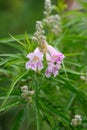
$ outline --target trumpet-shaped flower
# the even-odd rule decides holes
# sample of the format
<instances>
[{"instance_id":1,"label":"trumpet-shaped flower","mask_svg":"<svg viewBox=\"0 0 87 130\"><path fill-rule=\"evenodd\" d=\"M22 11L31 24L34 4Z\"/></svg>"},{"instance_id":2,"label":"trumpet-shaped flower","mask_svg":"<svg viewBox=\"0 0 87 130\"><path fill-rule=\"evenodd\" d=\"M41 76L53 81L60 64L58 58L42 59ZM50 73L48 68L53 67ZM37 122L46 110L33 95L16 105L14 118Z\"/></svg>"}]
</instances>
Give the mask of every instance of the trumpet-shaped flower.
<instances>
[{"instance_id":1,"label":"trumpet-shaped flower","mask_svg":"<svg viewBox=\"0 0 87 130\"><path fill-rule=\"evenodd\" d=\"M53 74L55 78L58 74L58 72L61 67L59 64L54 64L50 62L49 64L48 62L48 66L45 72L46 77L48 78Z\"/></svg>"},{"instance_id":2,"label":"trumpet-shaped flower","mask_svg":"<svg viewBox=\"0 0 87 130\"><path fill-rule=\"evenodd\" d=\"M50 56L47 56L47 60L52 60L50 61L55 62L59 64L61 63L65 56L60 52L58 52L55 48L50 45L47 45L48 50L48 54L46 54ZM50 57L50 58L49 59L49 57Z\"/></svg>"},{"instance_id":3,"label":"trumpet-shaped flower","mask_svg":"<svg viewBox=\"0 0 87 130\"><path fill-rule=\"evenodd\" d=\"M28 54L27 57L28 59L29 57L29 60L26 64L26 69L31 69L35 71L39 70L39 71L43 69L43 62L42 64L43 57L43 53L38 50L40 49L36 48L34 52Z\"/></svg>"},{"instance_id":4,"label":"trumpet-shaped flower","mask_svg":"<svg viewBox=\"0 0 87 130\"><path fill-rule=\"evenodd\" d=\"M48 66L45 73L46 77L49 78L53 73L54 77L58 75L58 72L61 67L62 60L63 60L65 56L61 53L59 52L54 48L50 45L47 45L48 51L46 54L46 58L48 63Z\"/></svg>"}]
</instances>

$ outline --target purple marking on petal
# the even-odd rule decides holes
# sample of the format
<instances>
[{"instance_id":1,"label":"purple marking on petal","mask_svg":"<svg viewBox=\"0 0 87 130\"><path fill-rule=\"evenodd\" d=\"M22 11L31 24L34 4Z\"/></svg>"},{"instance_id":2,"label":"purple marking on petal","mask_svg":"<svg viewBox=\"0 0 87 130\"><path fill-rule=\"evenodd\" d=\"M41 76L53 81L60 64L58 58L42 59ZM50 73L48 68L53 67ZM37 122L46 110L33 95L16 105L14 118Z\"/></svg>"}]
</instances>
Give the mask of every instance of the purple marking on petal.
<instances>
[{"instance_id":1,"label":"purple marking on petal","mask_svg":"<svg viewBox=\"0 0 87 130\"><path fill-rule=\"evenodd\" d=\"M51 76L52 72L51 72L47 69L45 72L45 76L48 78Z\"/></svg>"},{"instance_id":2,"label":"purple marking on petal","mask_svg":"<svg viewBox=\"0 0 87 130\"><path fill-rule=\"evenodd\" d=\"M59 70L61 66L58 64L55 65L53 62L51 62L48 64L48 68L47 68L45 73L46 77L50 78L49 77L53 74L55 78L58 74L58 70Z\"/></svg>"},{"instance_id":3,"label":"purple marking on petal","mask_svg":"<svg viewBox=\"0 0 87 130\"><path fill-rule=\"evenodd\" d=\"M38 70L42 70L43 69L43 65L41 61L40 60L37 64Z\"/></svg>"},{"instance_id":4,"label":"purple marking on petal","mask_svg":"<svg viewBox=\"0 0 87 130\"><path fill-rule=\"evenodd\" d=\"M36 64L32 63L31 64L31 69L35 71L37 70L37 68Z\"/></svg>"},{"instance_id":5,"label":"purple marking on petal","mask_svg":"<svg viewBox=\"0 0 87 130\"><path fill-rule=\"evenodd\" d=\"M52 64L50 63L49 62L48 67L45 72L45 76L48 78L51 76L52 72Z\"/></svg>"},{"instance_id":6,"label":"purple marking on petal","mask_svg":"<svg viewBox=\"0 0 87 130\"><path fill-rule=\"evenodd\" d=\"M25 69L30 69L31 68L30 63L31 62L27 62L25 67L27 68Z\"/></svg>"}]
</instances>

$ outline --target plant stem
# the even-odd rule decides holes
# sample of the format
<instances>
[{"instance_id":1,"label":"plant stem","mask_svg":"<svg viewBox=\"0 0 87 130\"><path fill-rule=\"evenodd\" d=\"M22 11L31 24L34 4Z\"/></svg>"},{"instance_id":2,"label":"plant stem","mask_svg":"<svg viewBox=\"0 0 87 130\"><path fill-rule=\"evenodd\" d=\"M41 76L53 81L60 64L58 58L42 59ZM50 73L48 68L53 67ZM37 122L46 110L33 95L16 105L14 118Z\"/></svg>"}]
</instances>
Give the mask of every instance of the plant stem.
<instances>
[{"instance_id":1,"label":"plant stem","mask_svg":"<svg viewBox=\"0 0 87 130\"><path fill-rule=\"evenodd\" d=\"M38 90L37 79L37 75L35 73L35 100L36 110L36 114L37 126L37 130L40 130L40 125L39 114L39 110L38 97Z\"/></svg>"},{"instance_id":2,"label":"plant stem","mask_svg":"<svg viewBox=\"0 0 87 130\"><path fill-rule=\"evenodd\" d=\"M30 126L29 121L29 106L30 108L29 103L28 101L26 108L26 116L27 126L27 130L29 129L29 124Z\"/></svg>"}]
</instances>

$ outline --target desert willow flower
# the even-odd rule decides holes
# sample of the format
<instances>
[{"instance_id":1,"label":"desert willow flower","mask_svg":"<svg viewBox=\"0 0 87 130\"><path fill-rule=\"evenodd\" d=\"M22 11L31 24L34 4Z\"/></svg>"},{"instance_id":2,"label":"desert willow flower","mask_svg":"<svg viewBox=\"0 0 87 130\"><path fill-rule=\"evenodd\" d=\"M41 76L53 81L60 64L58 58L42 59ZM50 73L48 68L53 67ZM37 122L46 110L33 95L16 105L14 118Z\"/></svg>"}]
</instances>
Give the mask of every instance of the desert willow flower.
<instances>
[{"instance_id":1,"label":"desert willow flower","mask_svg":"<svg viewBox=\"0 0 87 130\"><path fill-rule=\"evenodd\" d=\"M27 55L27 58L29 58L28 62L26 64L26 69L30 69L36 71L40 71L44 68L44 64L43 62L44 60L43 59L45 54L47 65L47 69L45 71L45 75L48 79L53 73L54 77L58 75L59 70L61 67L62 60L64 59L64 55L60 52L58 52L55 48L50 45L49 46L46 40L46 36L44 35L44 31L43 26L41 21L37 21L36 24L36 33L35 31L33 39L38 42L38 47L32 52ZM55 16L55 19L57 19L57 16Z\"/></svg>"},{"instance_id":2,"label":"desert willow flower","mask_svg":"<svg viewBox=\"0 0 87 130\"><path fill-rule=\"evenodd\" d=\"M40 22L39 21L39 26L38 23L36 27L38 31L38 32L36 32L37 36L36 34L36 39L37 39L39 43L39 47L38 47L32 52L27 55L27 58L29 58L29 60L26 64L26 69L30 69L36 71L40 71L44 68L44 64L43 61L44 55L46 56L47 68L45 71L45 75L48 79L51 75L54 75L55 78L57 76L59 71L61 67L61 64L65 56L60 52L59 52L53 47L47 43L46 39L39 39L42 38L38 35L42 33L38 33L40 31L41 32L42 28L43 28Z\"/></svg>"},{"instance_id":3,"label":"desert willow flower","mask_svg":"<svg viewBox=\"0 0 87 130\"><path fill-rule=\"evenodd\" d=\"M47 78L51 77L52 73L54 76L55 78L57 76L59 71L61 67L61 64L65 56L60 52L58 52L55 48L50 45L49 46L46 42L46 46L47 50L45 53L47 65L47 69L45 71L45 75ZM37 47L34 51L34 52L28 54L27 56L29 59L29 60L26 64L26 69L31 69L35 71L41 71L44 67L43 61L44 53L39 50L41 49Z\"/></svg>"},{"instance_id":4,"label":"desert willow flower","mask_svg":"<svg viewBox=\"0 0 87 130\"><path fill-rule=\"evenodd\" d=\"M34 52L28 54L27 57L28 59L29 57L29 60L26 64L26 69L31 69L35 71L38 71L39 69L39 71L43 69L43 62L42 64L43 57L43 53L41 52L40 51L37 47L34 51Z\"/></svg>"},{"instance_id":5,"label":"desert willow flower","mask_svg":"<svg viewBox=\"0 0 87 130\"><path fill-rule=\"evenodd\" d=\"M57 76L59 71L61 67L61 64L65 56L60 52L58 52L55 48L50 45L47 45L48 51L46 54L46 58L48 66L45 72L45 76L48 78L53 74L55 78Z\"/></svg>"}]
</instances>

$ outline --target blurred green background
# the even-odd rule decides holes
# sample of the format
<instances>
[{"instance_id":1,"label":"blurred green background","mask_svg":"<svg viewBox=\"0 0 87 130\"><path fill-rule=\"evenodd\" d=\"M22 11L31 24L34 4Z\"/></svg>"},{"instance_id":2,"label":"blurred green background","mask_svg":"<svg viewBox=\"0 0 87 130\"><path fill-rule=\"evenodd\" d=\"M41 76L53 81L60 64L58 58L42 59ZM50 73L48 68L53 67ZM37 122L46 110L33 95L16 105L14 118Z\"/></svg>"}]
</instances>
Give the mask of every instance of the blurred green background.
<instances>
[{"instance_id":1,"label":"blurred green background","mask_svg":"<svg viewBox=\"0 0 87 130\"><path fill-rule=\"evenodd\" d=\"M10 38L9 33L14 36L17 35L25 34L26 31L29 34L33 34L35 30L35 24L37 20L41 20L43 17L44 4L44 0L8 0L6 1L0 0L0 40L2 40L4 38ZM6 45L0 44L0 53L14 53L18 51L13 48L5 44ZM53 3L57 2L57 0L52 0L52 4Z\"/></svg>"},{"instance_id":2,"label":"blurred green background","mask_svg":"<svg viewBox=\"0 0 87 130\"><path fill-rule=\"evenodd\" d=\"M4 37L8 37L8 33L11 33L13 35L24 34L25 30L26 31L29 33L33 33L35 26L35 22L36 20L40 20L42 18L43 14L43 10L44 0L8 0L6 1L0 0L0 38Z\"/></svg>"}]
</instances>

